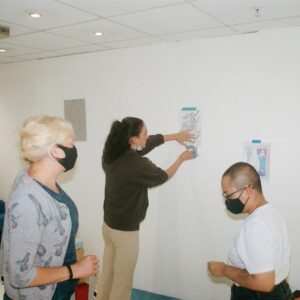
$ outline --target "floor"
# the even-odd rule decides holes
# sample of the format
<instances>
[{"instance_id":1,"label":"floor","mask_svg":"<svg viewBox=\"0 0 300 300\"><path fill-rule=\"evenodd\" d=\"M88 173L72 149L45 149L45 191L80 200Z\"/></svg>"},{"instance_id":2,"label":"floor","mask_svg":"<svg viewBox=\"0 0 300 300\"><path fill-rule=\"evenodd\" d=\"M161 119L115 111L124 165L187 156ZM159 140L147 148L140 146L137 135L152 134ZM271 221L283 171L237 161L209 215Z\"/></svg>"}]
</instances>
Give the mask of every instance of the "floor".
<instances>
[{"instance_id":1,"label":"floor","mask_svg":"<svg viewBox=\"0 0 300 300\"><path fill-rule=\"evenodd\" d=\"M181 299L173 298L169 297L152 293L136 289L133 289L132 294L131 300L179 300ZM4 288L3 284L4 283L0 282L0 299L2 299L3 298Z\"/></svg>"},{"instance_id":2,"label":"floor","mask_svg":"<svg viewBox=\"0 0 300 300\"><path fill-rule=\"evenodd\" d=\"M180 300L180 299L156 294L145 291L140 290L136 289L133 289L132 293L131 300Z\"/></svg>"}]
</instances>

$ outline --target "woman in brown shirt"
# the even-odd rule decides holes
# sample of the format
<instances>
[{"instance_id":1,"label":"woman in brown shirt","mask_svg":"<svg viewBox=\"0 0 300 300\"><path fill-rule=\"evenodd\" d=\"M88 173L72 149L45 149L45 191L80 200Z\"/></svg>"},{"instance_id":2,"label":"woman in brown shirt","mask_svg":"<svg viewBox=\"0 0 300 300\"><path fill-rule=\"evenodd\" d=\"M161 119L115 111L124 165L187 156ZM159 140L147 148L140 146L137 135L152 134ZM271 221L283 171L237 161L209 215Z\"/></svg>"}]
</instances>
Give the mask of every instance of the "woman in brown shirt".
<instances>
[{"instance_id":1,"label":"woman in brown shirt","mask_svg":"<svg viewBox=\"0 0 300 300\"><path fill-rule=\"evenodd\" d=\"M139 238L139 224L144 220L148 206L148 189L162 184L172 177L184 161L192 159L196 156L194 152L186 150L180 154L171 166L166 170L159 168L148 159L144 155L165 142L175 140L181 144L192 141L193 136L187 132L180 132L175 134L163 135L159 134L148 137L147 128L142 120L134 117L127 117L121 121L114 121L106 141L103 153L102 164L106 177L104 207L104 215L103 234L105 242L103 268L98 287L98 295L97 300L130 300L134 271L138 256Z\"/></svg>"}]
</instances>

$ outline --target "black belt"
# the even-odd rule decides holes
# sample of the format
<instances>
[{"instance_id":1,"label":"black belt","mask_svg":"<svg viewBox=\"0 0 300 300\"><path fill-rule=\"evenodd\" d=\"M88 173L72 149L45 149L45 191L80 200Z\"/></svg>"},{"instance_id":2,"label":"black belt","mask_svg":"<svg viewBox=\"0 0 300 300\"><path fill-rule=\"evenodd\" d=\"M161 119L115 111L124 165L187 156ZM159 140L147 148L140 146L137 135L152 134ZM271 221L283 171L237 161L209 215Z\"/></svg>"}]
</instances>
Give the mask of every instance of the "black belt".
<instances>
[{"instance_id":1,"label":"black belt","mask_svg":"<svg viewBox=\"0 0 300 300\"><path fill-rule=\"evenodd\" d=\"M285 280L282 281L282 282L276 285L275 286L273 290L271 291L274 291L278 289L278 288L289 289L289 285L287 281Z\"/></svg>"},{"instance_id":2,"label":"black belt","mask_svg":"<svg viewBox=\"0 0 300 300\"><path fill-rule=\"evenodd\" d=\"M281 283L280 283L274 286L273 290L270 292L260 292L253 290L248 289L244 287L238 286L234 284L233 285L233 289L249 291L251 293L264 295L271 294L277 292L281 290L288 291L289 289L289 285L285 278Z\"/></svg>"}]
</instances>

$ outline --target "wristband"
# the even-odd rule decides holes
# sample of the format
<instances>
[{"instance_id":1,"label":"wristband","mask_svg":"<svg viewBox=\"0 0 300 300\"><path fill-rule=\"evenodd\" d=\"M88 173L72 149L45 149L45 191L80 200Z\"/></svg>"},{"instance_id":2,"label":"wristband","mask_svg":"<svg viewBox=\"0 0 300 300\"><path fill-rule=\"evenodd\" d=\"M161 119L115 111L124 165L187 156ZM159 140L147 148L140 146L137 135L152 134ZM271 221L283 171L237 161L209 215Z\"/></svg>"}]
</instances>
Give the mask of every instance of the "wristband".
<instances>
[{"instance_id":1,"label":"wristband","mask_svg":"<svg viewBox=\"0 0 300 300\"><path fill-rule=\"evenodd\" d=\"M73 272L71 266L72 265L66 265L66 266L68 270L69 275L69 279L67 280L72 280L73 278Z\"/></svg>"}]
</instances>

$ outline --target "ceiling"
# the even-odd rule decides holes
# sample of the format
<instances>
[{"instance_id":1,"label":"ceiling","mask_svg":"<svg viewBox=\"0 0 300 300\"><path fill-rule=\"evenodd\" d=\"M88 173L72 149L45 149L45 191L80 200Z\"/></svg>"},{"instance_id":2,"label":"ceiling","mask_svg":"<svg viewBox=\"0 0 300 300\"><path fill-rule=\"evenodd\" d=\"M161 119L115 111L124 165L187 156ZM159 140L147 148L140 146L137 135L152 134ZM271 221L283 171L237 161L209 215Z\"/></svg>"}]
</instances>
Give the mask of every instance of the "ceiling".
<instances>
[{"instance_id":1,"label":"ceiling","mask_svg":"<svg viewBox=\"0 0 300 300\"><path fill-rule=\"evenodd\" d=\"M268 29L300 25L300 0L0 0L0 26L9 27L10 36L0 39L0 51L5 48L5 52L0 52L0 64L47 58L91 52L163 43L167 43L197 38L207 38L241 34ZM41 18L33 18L28 15L33 12L41 13ZM94 32L101 32L103 36L95 36Z\"/></svg>"}]
</instances>

